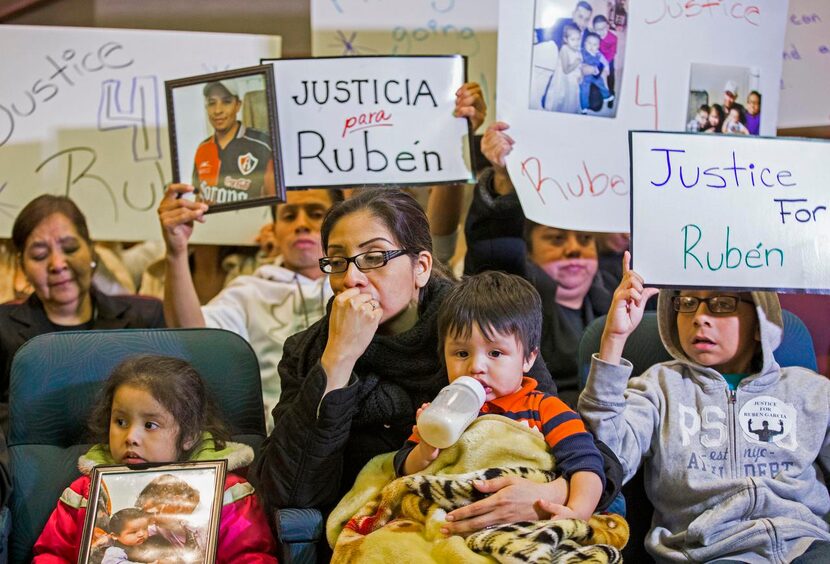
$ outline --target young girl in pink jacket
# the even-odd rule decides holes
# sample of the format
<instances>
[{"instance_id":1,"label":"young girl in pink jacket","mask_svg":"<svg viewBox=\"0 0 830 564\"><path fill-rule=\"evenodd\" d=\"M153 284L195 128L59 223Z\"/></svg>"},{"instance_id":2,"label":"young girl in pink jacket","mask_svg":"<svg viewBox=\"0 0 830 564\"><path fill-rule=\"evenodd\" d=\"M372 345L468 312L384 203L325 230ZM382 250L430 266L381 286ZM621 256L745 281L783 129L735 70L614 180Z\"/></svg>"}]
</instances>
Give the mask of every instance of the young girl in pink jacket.
<instances>
[{"instance_id":1,"label":"young girl in pink jacket","mask_svg":"<svg viewBox=\"0 0 830 564\"><path fill-rule=\"evenodd\" d=\"M168 463L186 461L228 459L228 471L225 481L225 492L220 520L217 553L217 563L276 563L276 546L264 512L251 484L231 470L246 468L253 460L253 452L249 446L228 442L228 432L222 423L198 373L188 362L170 357L146 355L127 359L114 369L92 413L89 426L100 442L79 458L79 469L83 475L66 488L34 547L34 563L77 562L85 519L92 468L101 464ZM164 540L174 551L192 549L187 543L197 542L192 535L170 535ZM152 517L157 527L180 521L176 515L165 514ZM183 544L177 547L175 540L180 537Z\"/></svg>"}]
</instances>

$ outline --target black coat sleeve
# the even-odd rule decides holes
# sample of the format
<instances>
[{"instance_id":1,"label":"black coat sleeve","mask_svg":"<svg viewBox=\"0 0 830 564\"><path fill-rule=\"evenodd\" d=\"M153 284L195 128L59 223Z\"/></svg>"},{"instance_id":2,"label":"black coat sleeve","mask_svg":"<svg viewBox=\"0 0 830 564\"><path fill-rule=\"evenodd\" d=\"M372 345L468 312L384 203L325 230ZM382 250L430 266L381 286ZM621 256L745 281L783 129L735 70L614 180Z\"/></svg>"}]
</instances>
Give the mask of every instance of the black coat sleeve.
<instances>
[{"instance_id":1,"label":"black coat sleeve","mask_svg":"<svg viewBox=\"0 0 830 564\"><path fill-rule=\"evenodd\" d=\"M317 348L308 346L320 327L315 325L308 330L287 339L278 369L282 387L281 398L273 411L274 429L261 448L260 455L253 468L253 477L260 493L268 505L273 507L328 508L339 499L344 454L349 437L352 418L356 410L357 398L357 383L354 374L347 387L329 392L323 397L327 382L327 377L316 353L309 353ZM326 317L318 323L329 322Z\"/></svg>"},{"instance_id":2,"label":"black coat sleeve","mask_svg":"<svg viewBox=\"0 0 830 564\"><path fill-rule=\"evenodd\" d=\"M473 274L487 270L498 270L518 275L527 278L526 261L527 248L523 238L525 218L516 193L499 197L493 191L493 170L489 169L484 172L475 188L473 198L465 224L465 234L467 249L465 260L465 274Z\"/></svg>"},{"instance_id":3,"label":"black coat sleeve","mask_svg":"<svg viewBox=\"0 0 830 564\"><path fill-rule=\"evenodd\" d=\"M605 486L596 510L597 512L606 510L620 493L623 483L623 470L620 462L612 450L601 441L595 439L594 442L603 458L603 468L605 475Z\"/></svg>"}]
</instances>

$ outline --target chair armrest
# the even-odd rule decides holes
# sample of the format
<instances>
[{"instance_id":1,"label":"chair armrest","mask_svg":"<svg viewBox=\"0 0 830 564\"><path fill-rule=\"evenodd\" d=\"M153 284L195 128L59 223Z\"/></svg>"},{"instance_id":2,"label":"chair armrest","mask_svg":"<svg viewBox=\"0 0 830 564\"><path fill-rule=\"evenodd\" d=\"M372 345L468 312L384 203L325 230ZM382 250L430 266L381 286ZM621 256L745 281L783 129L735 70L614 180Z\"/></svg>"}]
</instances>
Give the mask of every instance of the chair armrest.
<instances>
[{"instance_id":1,"label":"chair armrest","mask_svg":"<svg viewBox=\"0 0 830 564\"><path fill-rule=\"evenodd\" d=\"M283 508L275 511L275 528L280 542L284 543L307 542L315 542L321 539L323 534L323 518L319 510L315 509Z\"/></svg>"},{"instance_id":2,"label":"chair armrest","mask_svg":"<svg viewBox=\"0 0 830 564\"><path fill-rule=\"evenodd\" d=\"M11 528L11 512L9 507L3 507L0 511L0 564L6 564L8 561L8 541Z\"/></svg>"}]
</instances>

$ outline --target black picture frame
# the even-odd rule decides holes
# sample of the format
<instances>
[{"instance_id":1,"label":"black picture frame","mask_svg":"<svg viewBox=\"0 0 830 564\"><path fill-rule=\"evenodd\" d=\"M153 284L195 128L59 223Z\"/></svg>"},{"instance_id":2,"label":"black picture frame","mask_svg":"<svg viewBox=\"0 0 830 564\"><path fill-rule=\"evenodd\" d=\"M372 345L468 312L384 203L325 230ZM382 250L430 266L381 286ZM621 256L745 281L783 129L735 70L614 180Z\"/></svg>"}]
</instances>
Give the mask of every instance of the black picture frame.
<instances>
[{"instance_id":1,"label":"black picture frame","mask_svg":"<svg viewBox=\"0 0 830 564\"><path fill-rule=\"evenodd\" d=\"M286 192L279 146L279 135L273 69L272 65L261 65L165 81L165 88L173 181L195 185L194 198L210 203L208 213L236 210L285 202ZM235 129L223 148L216 142L218 127ZM235 112L235 124L229 124L228 112ZM190 162L192 171L187 175L183 163Z\"/></svg>"},{"instance_id":2,"label":"black picture frame","mask_svg":"<svg viewBox=\"0 0 830 564\"><path fill-rule=\"evenodd\" d=\"M103 465L94 468L91 478L86 517L78 560L79 564L93 564L101 561L107 551L120 551L131 560L148 561L163 559L167 561L197 561L211 564L215 562L227 464L227 460L216 460L167 464ZM170 527L169 522L188 532L184 535L176 534ZM169 539L185 538L183 545Z\"/></svg>"}]
</instances>

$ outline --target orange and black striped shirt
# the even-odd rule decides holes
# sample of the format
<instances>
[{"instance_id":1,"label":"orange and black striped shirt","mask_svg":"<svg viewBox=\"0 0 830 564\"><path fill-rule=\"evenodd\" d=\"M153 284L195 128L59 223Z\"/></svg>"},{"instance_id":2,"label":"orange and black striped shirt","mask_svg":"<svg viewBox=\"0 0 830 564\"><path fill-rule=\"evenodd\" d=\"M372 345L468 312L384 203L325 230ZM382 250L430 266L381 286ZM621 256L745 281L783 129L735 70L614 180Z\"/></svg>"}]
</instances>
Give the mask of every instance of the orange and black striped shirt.
<instances>
[{"instance_id":1,"label":"orange and black striped shirt","mask_svg":"<svg viewBox=\"0 0 830 564\"><path fill-rule=\"evenodd\" d=\"M532 378L524 376L520 390L484 403L479 415L491 414L504 416L515 421L524 422L530 427L537 429L543 436L556 462L556 470L567 479L575 472L588 471L595 473L605 482L602 456L596 446L592 435L587 430L578 414L555 396L536 390L537 382ZM403 450L409 451L418 441L414 433L408 440ZM401 460L405 461L407 455L403 455Z\"/></svg>"}]
</instances>

